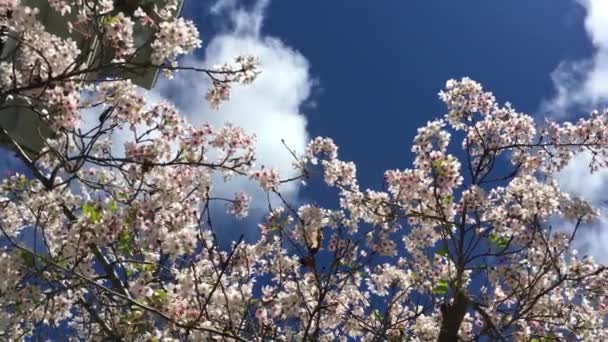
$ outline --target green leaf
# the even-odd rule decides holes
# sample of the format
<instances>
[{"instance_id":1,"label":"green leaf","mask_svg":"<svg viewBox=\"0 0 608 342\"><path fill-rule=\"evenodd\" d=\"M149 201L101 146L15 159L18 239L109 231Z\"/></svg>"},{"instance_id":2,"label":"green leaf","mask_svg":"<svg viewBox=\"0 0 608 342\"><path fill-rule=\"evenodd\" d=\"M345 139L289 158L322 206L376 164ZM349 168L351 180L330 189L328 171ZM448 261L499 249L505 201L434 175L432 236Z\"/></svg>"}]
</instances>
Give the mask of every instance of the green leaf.
<instances>
[{"instance_id":1,"label":"green leaf","mask_svg":"<svg viewBox=\"0 0 608 342\"><path fill-rule=\"evenodd\" d=\"M68 259L54 258L54 263L62 267L67 268L69 266L68 261Z\"/></svg>"},{"instance_id":2,"label":"green leaf","mask_svg":"<svg viewBox=\"0 0 608 342\"><path fill-rule=\"evenodd\" d=\"M153 295L154 298L159 301L164 301L167 297L167 293L165 290L159 289L161 290L156 290Z\"/></svg>"},{"instance_id":3,"label":"green leaf","mask_svg":"<svg viewBox=\"0 0 608 342\"><path fill-rule=\"evenodd\" d=\"M150 264L143 264L141 268L142 271L145 272L154 272L156 269L156 265Z\"/></svg>"},{"instance_id":4,"label":"green leaf","mask_svg":"<svg viewBox=\"0 0 608 342\"><path fill-rule=\"evenodd\" d=\"M15 304L15 311L17 315L21 314L23 310L23 306L21 302L19 302Z\"/></svg>"},{"instance_id":5,"label":"green leaf","mask_svg":"<svg viewBox=\"0 0 608 342\"><path fill-rule=\"evenodd\" d=\"M432 292L434 294L440 295L444 295L448 293L450 287L449 284L446 280L440 280L435 287Z\"/></svg>"},{"instance_id":6,"label":"green leaf","mask_svg":"<svg viewBox=\"0 0 608 342\"><path fill-rule=\"evenodd\" d=\"M32 269L35 265L35 258L34 254L28 251L23 251L23 250L19 253L23 261L24 265L28 266L26 267L32 267Z\"/></svg>"},{"instance_id":7,"label":"green leaf","mask_svg":"<svg viewBox=\"0 0 608 342\"><path fill-rule=\"evenodd\" d=\"M356 267L352 264L348 262L344 261L340 261L339 266L341 266L349 268L353 268Z\"/></svg>"},{"instance_id":8,"label":"green leaf","mask_svg":"<svg viewBox=\"0 0 608 342\"><path fill-rule=\"evenodd\" d=\"M27 186L27 178L25 176L21 175L19 178L18 183L18 189L21 190L25 190Z\"/></svg>"},{"instance_id":9,"label":"green leaf","mask_svg":"<svg viewBox=\"0 0 608 342\"><path fill-rule=\"evenodd\" d=\"M490 235L490 240L493 244L499 248L506 248L509 244L510 240L508 237L500 236L494 233L493 233L491 234Z\"/></svg>"},{"instance_id":10,"label":"green leaf","mask_svg":"<svg viewBox=\"0 0 608 342\"><path fill-rule=\"evenodd\" d=\"M89 219L92 223L96 223L100 221L102 216L102 214L100 210L94 204L90 203L85 203L82 208L83 215Z\"/></svg>"},{"instance_id":11,"label":"green leaf","mask_svg":"<svg viewBox=\"0 0 608 342\"><path fill-rule=\"evenodd\" d=\"M400 342L402 341L401 336L395 335L391 335L393 336L389 336L388 341L391 342Z\"/></svg>"},{"instance_id":12,"label":"green leaf","mask_svg":"<svg viewBox=\"0 0 608 342\"><path fill-rule=\"evenodd\" d=\"M187 162L192 163L196 162L196 158L195 158L194 154L189 154L184 157L186 161Z\"/></svg>"},{"instance_id":13,"label":"green leaf","mask_svg":"<svg viewBox=\"0 0 608 342\"><path fill-rule=\"evenodd\" d=\"M268 231L279 231L283 228L280 225L276 224L275 224L269 227Z\"/></svg>"},{"instance_id":14,"label":"green leaf","mask_svg":"<svg viewBox=\"0 0 608 342\"><path fill-rule=\"evenodd\" d=\"M104 16L101 21L102 24L105 25L109 26L114 24L118 22L118 18L115 16L107 15L109 16Z\"/></svg>"},{"instance_id":15,"label":"green leaf","mask_svg":"<svg viewBox=\"0 0 608 342\"><path fill-rule=\"evenodd\" d=\"M108 210L112 212L117 212L119 209L118 205L116 201L112 200L110 202L108 206Z\"/></svg>"},{"instance_id":16,"label":"green leaf","mask_svg":"<svg viewBox=\"0 0 608 342\"><path fill-rule=\"evenodd\" d=\"M57 265L61 267L67 267L68 265L68 259L62 259L59 257L50 258L50 257L42 255L39 255L38 258L43 265L49 264L54 265L52 264Z\"/></svg>"},{"instance_id":17,"label":"green leaf","mask_svg":"<svg viewBox=\"0 0 608 342\"><path fill-rule=\"evenodd\" d=\"M373 312L374 316L378 321L382 321L382 318L378 310L374 310Z\"/></svg>"},{"instance_id":18,"label":"green leaf","mask_svg":"<svg viewBox=\"0 0 608 342\"><path fill-rule=\"evenodd\" d=\"M126 254L129 254L131 248L129 232L127 229L124 229L119 233L117 241L119 251Z\"/></svg>"},{"instance_id":19,"label":"green leaf","mask_svg":"<svg viewBox=\"0 0 608 342\"><path fill-rule=\"evenodd\" d=\"M434 160L431 165L434 169L438 169L442 167L443 165L443 161L438 159L439 160Z\"/></svg>"},{"instance_id":20,"label":"green leaf","mask_svg":"<svg viewBox=\"0 0 608 342\"><path fill-rule=\"evenodd\" d=\"M435 254L446 257L448 257L449 253L449 251L447 247L443 247L435 252Z\"/></svg>"},{"instance_id":21,"label":"green leaf","mask_svg":"<svg viewBox=\"0 0 608 342\"><path fill-rule=\"evenodd\" d=\"M137 216L137 212L135 209L131 208L129 211L127 216L124 222L125 222L125 226L128 228L132 226L136 221Z\"/></svg>"}]
</instances>

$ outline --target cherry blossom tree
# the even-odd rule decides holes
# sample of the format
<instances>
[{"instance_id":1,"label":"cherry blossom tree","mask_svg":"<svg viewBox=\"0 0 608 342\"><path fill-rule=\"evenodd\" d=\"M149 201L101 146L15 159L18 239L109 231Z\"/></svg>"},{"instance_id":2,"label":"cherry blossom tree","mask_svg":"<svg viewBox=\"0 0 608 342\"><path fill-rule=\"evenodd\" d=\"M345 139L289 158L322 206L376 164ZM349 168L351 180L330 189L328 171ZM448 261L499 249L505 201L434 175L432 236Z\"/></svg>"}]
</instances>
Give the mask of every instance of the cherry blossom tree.
<instances>
[{"instance_id":1,"label":"cherry blossom tree","mask_svg":"<svg viewBox=\"0 0 608 342\"><path fill-rule=\"evenodd\" d=\"M153 103L132 81L142 69L157 68L170 77L173 72L195 72L212 81L206 98L214 108L229 99L231 85L251 83L259 73L255 57L237 56L234 63L203 69L179 65L177 59L202 45L195 24L174 15L178 5L172 0L149 4L104 0L48 0L54 11L64 16L75 35L86 35L85 41L50 34L41 23L36 10L19 0L0 0L0 23L6 44L14 47L0 59L0 111L26 105L53 134L39 134L44 146L38 151L27 150L2 127L2 135L28 172L7 176L0 185L0 271L0 334L2 341L59 336L66 340L121 341L332 341L336 340L389 341L600 341L608 339L605 317L608 310L608 270L590 257L580 257L572 247L577 232L599 216L591 204L561 191L554 177L578 153L592 154L591 172L608 166L608 112L595 112L575 123L537 122L497 100L472 79L450 80L438 96L447 106L447 114L419 129L411 149L415 159L410 169L386 171L382 189L362 189L358 184L355 163L339 159L338 148L330 138L314 138L302 155L290 150L299 177L283 179L275 168L255 166L255 136L235 126L190 125L169 102ZM214 190L236 177L249 177L277 201L268 201L268 215L256 228L260 238L250 242L238 237L230 246L220 246L213 202L225 203L227 217L245 218L252 198L243 191L230 198L217 197ZM282 183L303 181L320 177L339 194L332 209L310 204L296 206L281 195ZM143 24L154 32L150 41L137 44L132 29ZM101 107L97 126L84 127L83 116ZM119 147L112 138L119 134L129 138ZM151 56L142 62L139 53L148 46ZM92 54L94 41L101 45L103 53ZM450 146L451 134L463 142Z\"/></svg>"}]
</instances>

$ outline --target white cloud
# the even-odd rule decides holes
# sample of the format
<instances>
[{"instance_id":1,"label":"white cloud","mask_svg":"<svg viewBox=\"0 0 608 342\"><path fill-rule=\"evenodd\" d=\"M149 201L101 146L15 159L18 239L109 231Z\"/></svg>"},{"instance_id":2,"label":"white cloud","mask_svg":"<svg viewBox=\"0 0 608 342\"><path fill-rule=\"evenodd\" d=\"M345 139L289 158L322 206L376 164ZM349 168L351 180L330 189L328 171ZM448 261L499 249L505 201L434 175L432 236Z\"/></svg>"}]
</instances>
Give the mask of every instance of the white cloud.
<instances>
[{"instance_id":1,"label":"white cloud","mask_svg":"<svg viewBox=\"0 0 608 342\"><path fill-rule=\"evenodd\" d=\"M250 11L236 7L237 1L220 0L212 8L212 13L222 20L231 22L231 26L208 42L202 58L189 57L179 62L184 66L207 67L233 61L238 55L251 54L259 57L261 73L252 84L244 86L236 85L232 88L231 99L218 110L212 110L204 97L211 84L205 75L189 71L178 72L171 81L161 77L155 88L146 95L149 105L166 100L175 104L191 124L196 125L206 122L218 128L229 122L243 128L247 133L256 135L256 167L274 167L279 170L282 179L295 177L296 173L292 167L293 157L281 141L297 153L303 152L309 139L306 118L301 111L302 107L311 103L309 97L313 87L318 86L318 81L312 78L307 59L277 38L263 35L261 30L268 1L259 0ZM250 220L255 221L267 211L267 196L254 182L244 177L237 177L226 183L218 176L215 186L215 197L232 198L236 192L245 191L253 197ZM124 143L130 139L130 131L122 130L113 135L113 153L118 156L123 153ZM290 201L297 201L299 183L293 182L281 185L281 194ZM85 120L83 127L90 129L96 125L100 109L87 111L83 116ZM278 198L270 198L274 205L278 204Z\"/></svg>"},{"instance_id":2,"label":"white cloud","mask_svg":"<svg viewBox=\"0 0 608 342\"><path fill-rule=\"evenodd\" d=\"M551 75L557 93L552 99L545 101L541 104L541 113L556 119L563 119L585 113L608 104L608 0L576 0L586 11L585 28L594 48L594 53L590 58L577 61L563 61ZM594 256L598 261L608 263L608 256L605 247L608 243L608 177L608 170L601 170L592 174L589 169L591 154L583 153L571 161L565 169L560 172L558 180L563 190L592 202L600 210L601 216L597 222L583 226L579 232L575 241L576 247L583 252Z\"/></svg>"},{"instance_id":3,"label":"white cloud","mask_svg":"<svg viewBox=\"0 0 608 342\"><path fill-rule=\"evenodd\" d=\"M556 91L554 98L544 101L541 107L541 112L549 116L561 118L573 115L572 111L589 111L594 108L608 104L608 56L608 0L576 0L579 4L583 6L586 12L585 27L588 35L595 49L594 55L586 60L562 62L551 75Z\"/></svg>"},{"instance_id":4,"label":"white cloud","mask_svg":"<svg viewBox=\"0 0 608 342\"><path fill-rule=\"evenodd\" d=\"M223 11L229 9L233 9L235 8L237 4L237 0L219 0L210 8L210 13L215 14L219 14Z\"/></svg>"},{"instance_id":5,"label":"white cloud","mask_svg":"<svg viewBox=\"0 0 608 342\"><path fill-rule=\"evenodd\" d=\"M583 252L593 256L598 262L608 263L608 253L606 253L606 246L608 246L608 206L605 204L608 203L608 169L604 169L590 174L589 164L592 157L590 153L583 153L574 158L560 173L558 179L561 189L564 191L582 198L593 203L596 208L600 209L600 216L598 220L590 224L586 224L580 227L575 243L576 248ZM571 230L573 225L566 225L562 222L560 225L565 225L564 229Z\"/></svg>"},{"instance_id":6,"label":"white cloud","mask_svg":"<svg viewBox=\"0 0 608 342\"><path fill-rule=\"evenodd\" d=\"M590 153L582 153L573 159L559 174L559 182L562 189L570 193L584 198L595 203L599 203L608 200L608 192L606 192L604 187L608 184L608 169L603 169L591 174L589 166L592 157Z\"/></svg>"},{"instance_id":7,"label":"white cloud","mask_svg":"<svg viewBox=\"0 0 608 342\"><path fill-rule=\"evenodd\" d=\"M206 67L231 61L237 56L243 54L253 54L260 58L262 72L253 84L246 86L235 86L231 94L231 99L218 110L212 110L204 99L204 95L209 87L209 83L204 75L191 72L179 72L173 80L161 80L154 90L157 94L176 104L192 124L208 122L217 127L229 122L244 128L247 132L257 134L257 166L265 165L279 168L282 178L296 176L291 166L293 158L280 142L283 138L289 147L299 152L303 151L308 139L305 116L300 111L302 106L307 102L314 83L309 71L309 63L301 54L283 43L279 38L262 35L261 29L268 1L264 0L258 1L250 11L236 7L236 1L220 0L212 8L212 12L223 20L228 19L232 25L228 30L212 38L208 43L202 60L191 58L182 61L182 65ZM247 179L238 179L222 185L218 189L220 195L231 196L237 191L244 190L254 194L258 206L265 206L265 195ZM295 198L299 185L292 183L284 186L280 191L289 198Z\"/></svg>"}]
</instances>

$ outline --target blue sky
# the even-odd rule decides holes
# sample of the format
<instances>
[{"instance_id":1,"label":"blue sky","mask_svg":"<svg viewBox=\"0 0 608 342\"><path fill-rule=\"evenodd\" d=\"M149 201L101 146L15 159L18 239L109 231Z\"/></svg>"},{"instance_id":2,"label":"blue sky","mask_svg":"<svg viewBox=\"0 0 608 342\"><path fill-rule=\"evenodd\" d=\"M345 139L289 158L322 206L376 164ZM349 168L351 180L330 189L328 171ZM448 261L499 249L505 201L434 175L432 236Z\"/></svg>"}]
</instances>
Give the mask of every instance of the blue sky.
<instances>
[{"instance_id":1,"label":"blue sky","mask_svg":"<svg viewBox=\"0 0 608 342\"><path fill-rule=\"evenodd\" d=\"M444 108L436 96L447 79L470 76L495 93L501 101L511 101L518 110L532 114L538 114L543 99L551 98L556 92L550 75L562 61L582 59L593 55L593 47L584 28L585 10L580 4L572 0L514 1L380 1L275 1L268 4L261 31L263 35L276 37L300 53L309 61L311 77L319 82L312 89L310 100L315 106L304 106L300 109L307 119L309 136L325 135L333 137L341 147L342 157L366 166L360 170L363 183L373 185L387 168L407 166L411 159L409 145L418 127L444 113ZM198 22L204 35L211 36L226 29L226 18L207 15L212 3L188 1L184 13ZM237 7L252 8L252 1L234 1Z\"/></svg>"},{"instance_id":2,"label":"blue sky","mask_svg":"<svg viewBox=\"0 0 608 342\"><path fill-rule=\"evenodd\" d=\"M264 32L277 36L302 53L310 62L313 75L319 79L321 91L313 96L318 107L306 110L311 136L326 135L334 137L341 147L343 158L358 161L362 182L376 185L384 170L391 167L404 167L410 164L409 146L419 126L443 114L445 109L437 98L437 93L449 78L472 77L496 93L499 99L511 101L519 110L530 113L536 112L542 99L552 96L553 90L550 74L562 60L582 58L592 53L583 25L584 13L579 5L571 1L479 1L273 1L269 7Z\"/></svg>"},{"instance_id":3,"label":"blue sky","mask_svg":"<svg viewBox=\"0 0 608 342\"><path fill-rule=\"evenodd\" d=\"M254 52L261 46L266 48L261 59L263 72L259 89L267 89L266 82L280 89L264 93L253 90L235 91L230 107L215 113L191 105L184 108L189 117L208 119L218 123L224 120L237 122L265 139L261 151L261 162L285 167L288 163L279 141L284 137L290 146L301 151L307 138L320 135L332 137L340 146L341 159L356 161L361 184L365 187L380 188L385 169L411 167L411 142L418 128L429 120L442 116L446 110L436 96L447 79L468 76L482 83L486 89L493 91L501 102L510 101L517 110L533 115L540 121L545 117L573 120L590 109L608 103L608 90L602 86L608 75L608 20L608 7L602 0L428 1L351 1L222 0L216 1L187 1L184 14L197 22L206 44L197 56L202 64L231 52ZM583 157L567 169L560 179L565 189L587 198L602 206L606 199L607 171L589 177ZM310 187L285 189L295 198L336 207L336 197L319 182L312 182ZM597 229L605 226L606 217L580 239L580 247L591 250L600 259L606 261L601 245L608 242L608 236ZM266 111L255 108L256 99L263 98L268 106L276 109L273 104L289 92L302 92L306 93L292 102L286 111L267 119ZM168 83L161 93L179 103L184 96L168 96L166 89L176 89L173 94L182 94L179 77L176 83ZM296 57L305 63L289 63L275 69L277 56L286 52L291 57ZM289 75L304 74L296 83Z\"/></svg>"}]
</instances>

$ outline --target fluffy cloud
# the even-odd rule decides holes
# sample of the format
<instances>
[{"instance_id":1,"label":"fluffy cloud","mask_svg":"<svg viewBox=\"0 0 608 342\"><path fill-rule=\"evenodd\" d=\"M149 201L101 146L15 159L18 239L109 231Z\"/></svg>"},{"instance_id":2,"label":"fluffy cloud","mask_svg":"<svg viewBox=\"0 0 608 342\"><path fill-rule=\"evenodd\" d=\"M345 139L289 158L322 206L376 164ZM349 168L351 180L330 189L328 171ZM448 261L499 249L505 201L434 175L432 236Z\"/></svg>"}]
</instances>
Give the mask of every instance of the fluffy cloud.
<instances>
[{"instance_id":1,"label":"fluffy cloud","mask_svg":"<svg viewBox=\"0 0 608 342\"><path fill-rule=\"evenodd\" d=\"M608 104L608 1L602 0L576 0L586 10L585 27L588 35L595 49L593 56L587 59L578 61L565 61L551 74L556 90L556 95L551 99L544 102L541 106L541 113L557 119L563 119L574 116L578 113L584 113ZM591 174L588 166L591 158L590 154L583 154L572 160L569 164L559 175L559 181L562 188L566 191L590 201L601 210L600 220L582 228L575 242L580 250L593 256L601 262L608 262L608 254L605 247L608 243L608 180L608 170L604 170Z\"/></svg>"},{"instance_id":2,"label":"fluffy cloud","mask_svg":"<svg viewBox=\"0 0 608 342\"><path fill-rule=\"evenodd\" d=\"M202 75L191 72L179 72L173 80L161 80L154 91L156 95L175 103L192 124L208 122L217 127L229 122L244 128L247 132L256 134L258 152L256 166L271 166L279 169L282 179L296 176L292 168L293 157L281 142L297 152L303 152L308 139L305 116L301 112L301 108L307 103L314 81L310 74L308 61L298 52L284 44L279 38L262 35L261 30L268 1L260 0L249 10L237 7L237 1L220 0L210 10L218 19L231 22L230 28L209 40L202 59L192 58L181 61L183 65L206 67L231 61L237 56L243 54L254 54L260 59L262 72L253 84L246 86L235 86L231 94L231 99L218 110L212 110L204 99L204 95L209 87L209 81ZM217 190L221 196L230 197L236 192L245 190L253 194L254 200L253 207L266 207L266 196L249 180L241 178L219 186ZM288 198L294 199L298 191L298 184L290 183L281 188L281 192Z\"/></svg>"},{"instance_id":3,"label":"fluffy cloud","mask_svg":"<svg viewBox=\"0 0 608 342\"><path fill-rule=\"evenodd\" d=\"M184 66L207 67L233 61L238 55L251 54L259 57L261 73L253 84L245 86L236 85L232 88L231 99L218 110L211 109L204 97L211 84L204 75L189 71L177 72L173 80L160 79L153 91L147 94L148 103L156 103L166 100L175 104L183 115L194 125L207 122L218 128L227 123L235 124L256 135L257 156L256 167L264 166L278 168L283 180L297 175L292 167L293 157L282 142L297 153L303 152L309 138L306 127L307 121L300 109L309 104L309 95L316 82L311 76L307 59L277 38L263 35L261 29L268 0L260 0L249 10L237 7L237 1L221 0L210 9L218 20L231 23L228 28L208 41L202 57L190 57L179 62ZM255 229L250 229L268 209L267 197L254 182L244 177L237 177L225 183L218 177L215 190L215 197L233 198L236 192L245 191L253 197L249 218L240 225L231 220L223 224L230 233L217 236L222 240L231 240L236 233L244 233L247 239L255 238ZM297 201L299 183L292 182L281 185L281 194L289 201ZM120 155L130 132L124 131L113 136L114 153ZM92 127L97 124L98 110L91 110L85 116L85 127ZM223 203L217 203L212 211L224 211ZM278 204L279 199L270 197L273 204ZM215 222L223 216L216 216Z\"/></svg>"},{"instance_id":4,"label":"fluffy cloud","mask_svg":"<svg viewBox=\"0 0 608 342\"><path fill-rule=\"evenodd\" d=\"M306 129L306 120L300 109L308 99L314 82L309 73L309 63L301 54L287 46L279 38L264 36L260 33L267 1L259 1L251 11L235 7L235 1L224 1L217 2L211 12L223 18L228 17L232 24L232 29L215 37L208 43L203 60L191 59L183 61L183 65L209 66L230 61L240 54L254 54L260 58L262 72L252 85L234 87L230 100L217 111L210 109L203 97L209 86L209 82L198 74L187 72L178 73L175 79L168 81L161 81L156 89L157 93L175 103L192 123L209 122L217 127L229 121L257 135L258 160L256 164L276 167L280 170L283 178L294 176L291 166L293 158L281 142L282 138L290 148L300 152L304 150L308 137ZM233 192L244 188L253 191L255 187L245 179L239 179L220 188L220 192ZM297 183L287 185L281 190L288 195L294 196L297 192Z\"/></svg>"},{"instance_id":5,"label":"fluffy cloud","mask_svg":"<svg viewBox=\"0 0 608 342\"><path fill-rule=\"evenodd\" d=\"M590 39L594 46L595 52L593 56L586 60L562 62L551 76L556 89L556 94L552 99L542 102L541 112L550 116L563 118L574 111L587 111L600 106L608 104L608 47L608 2L604 0L577 0L584 8L586 12L585 27Z\"/></svg>"},{"instance_id":6,"label":"fluffy cloud","mask_svg":"<svg viewBox=\"0 0 608 342\"><path fill-rule=\"evenodd\" d=\"M600 209L600 218L595 222L581 227L575 241L576 247L580 250L593 256L597 260L604 263L608 263L608 253L606 253L606 247L608 243L608 200L608 170L604 169L594 173L590 173L589 168L591 157L590 153L585 153L578 156L573 160L560 173L558 178L561 189L569 193L578 196L593 203L596 207ZM565 227L571 229L571 225Z\"/></svg>"}]
</instances>

